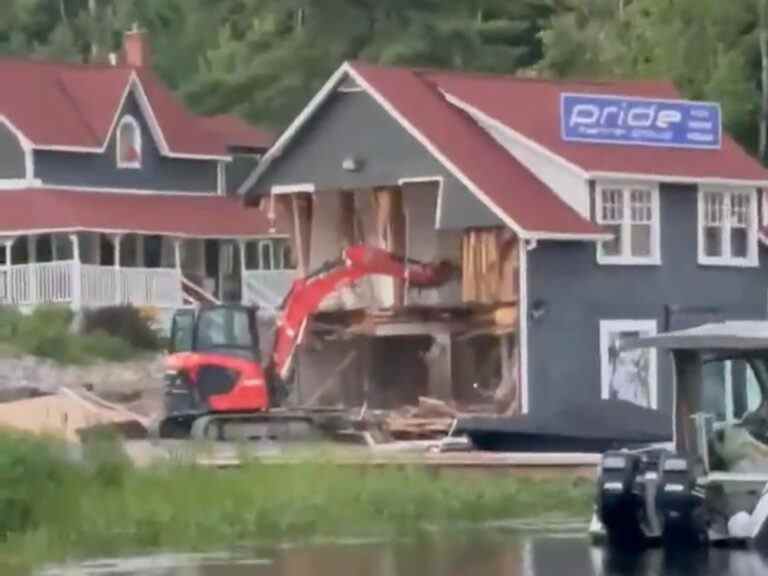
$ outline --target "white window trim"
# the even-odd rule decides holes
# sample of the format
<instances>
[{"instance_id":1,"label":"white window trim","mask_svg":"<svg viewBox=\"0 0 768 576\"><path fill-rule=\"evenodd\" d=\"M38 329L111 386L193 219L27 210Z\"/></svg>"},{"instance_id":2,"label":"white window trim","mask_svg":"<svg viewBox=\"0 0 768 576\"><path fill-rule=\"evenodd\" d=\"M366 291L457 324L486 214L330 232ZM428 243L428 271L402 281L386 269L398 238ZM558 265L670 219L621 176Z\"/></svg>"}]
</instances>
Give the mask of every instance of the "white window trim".
<instances>
[{"instance_id":1,"label":"white window trim","mask_svg":"<svg viewBox=\"0 0 768 576\"><path fill-rule=\"evenodd\" d=\"M133 116L126 115L121 118L116 131L116 157L117 167L121 169L141 169L143 156L143 146L142 133L139 124ZM120 134L123 127L128 124L132 125L137 138L138 160L129 162L125 162L121 161L121 139Z\"/></svg>"},{"instance_id":2,"label":"white window trim","mask_svg":"<svg viewBox=\"0 0 768 576\"><path fill-rule=\"evenodd\" d=\"M758 221L758 200L757 189L751 188L720 186L699 186L697 197L698 211L697 224L698 264L706 266L745 267L759 267L759 260L758 238L760 225ZM729 256L713 257L707 256L704 251L705 246L704 229L705 205L704 198L706 193L724 193L728 195L736 193L748 193L750 197L750 227L748 233L748 253L746 258ZM726 224L724 229L726 233L723 240L724 245L729 245L730 226ZM727 212L727 207L723 210Z\"/></svg>"},{"instance_id":3,"label":"white window trim","mask_svg":"<svg viewBox=\"0 0 768 576\"><path fill-rule=\"evenodd\" d=\"M602 191L607 188L621 188L624 196L624 218L622 227L628 229L630 224L629 218L631 213L630 194L630 189L645 189L651 191L652 211L651 242L652 255L647 257L629 256L629 246L630 236L627 230L622 229L622 253L615 256L606 255L602 253L602 242L596 242L596 256L598 264L607 265L658 266L662 264L660 239L661 233L661 217L659 191L658 184L631 182L604 181L599 183L595 187L595 220L598 224L602 224Z\"/></svg>"},{"instance_id":4,"label":"white window trim","mask_svg":"<svg viewBox=\"0 0 768 576\"><path fill-rule=\"evenodd\" d=\"M657 320L643 320L621 319L619 320L601 320L599 327L600 362L601 370L601 399L610 399L610 359L609 355L610 335L615 332L630 331L642 331L654 336L657 332ZM656 348L649 348L650 358L650 403L652 409L658 409L658 356Z\"/></svg>"}]
</instances>

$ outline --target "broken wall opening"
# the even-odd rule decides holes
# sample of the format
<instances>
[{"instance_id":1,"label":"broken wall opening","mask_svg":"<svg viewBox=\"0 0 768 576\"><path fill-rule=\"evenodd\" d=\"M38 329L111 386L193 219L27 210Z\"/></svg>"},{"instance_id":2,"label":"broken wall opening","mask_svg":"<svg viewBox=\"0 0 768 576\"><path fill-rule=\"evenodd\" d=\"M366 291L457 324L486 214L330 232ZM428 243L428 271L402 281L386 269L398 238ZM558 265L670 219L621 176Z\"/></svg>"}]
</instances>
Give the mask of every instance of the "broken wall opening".
<instances>
[{"instance_id":1,"label":"broken wall opening","mask_svg":"<svg viewBox=\"0 0 768 576\"><path fill-rule=\"evenodd\" d=\"M389 409L417 403L420 396L429 396L468 407L509 414L520 412L518 318L521 243L513 231L502 226L442 229L438 227L441 187L438 180L419 181L352 189L330 189L280 196L275 200L290 213L297 256L305 273L339 257L345 247L360 243L382 248L400 256L426 262L451 261L461 273L446 286L421 290L408 286L406 281L380 276L366 277L326 298L319 309L338 324L340 340L324 342L319 348L301 353L303 399L319 393L318 402ZM432 334L433 325L444 332Z\"/></svg>"}]
</instances>

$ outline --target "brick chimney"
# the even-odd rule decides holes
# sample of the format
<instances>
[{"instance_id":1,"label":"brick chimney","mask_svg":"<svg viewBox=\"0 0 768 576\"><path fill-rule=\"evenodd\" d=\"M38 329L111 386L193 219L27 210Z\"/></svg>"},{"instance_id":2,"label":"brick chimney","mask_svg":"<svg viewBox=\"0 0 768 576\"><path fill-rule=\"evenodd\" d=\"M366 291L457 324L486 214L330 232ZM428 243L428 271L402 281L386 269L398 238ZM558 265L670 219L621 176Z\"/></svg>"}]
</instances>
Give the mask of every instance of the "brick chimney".
<instances>
[{"instance_id":1,"label":"brick chimney","mask_svg":"<svg viewBox=\"0 0 768 576\"><path fill-rule=\"evenodd\" d=\"M123 51L122 58L125 65L136 68L147 68L151 66L151 48L149 38L147 32L139 28L138 23L135 23L131 30L125 32L123 39Z\"/></svg>"}]
</instances>

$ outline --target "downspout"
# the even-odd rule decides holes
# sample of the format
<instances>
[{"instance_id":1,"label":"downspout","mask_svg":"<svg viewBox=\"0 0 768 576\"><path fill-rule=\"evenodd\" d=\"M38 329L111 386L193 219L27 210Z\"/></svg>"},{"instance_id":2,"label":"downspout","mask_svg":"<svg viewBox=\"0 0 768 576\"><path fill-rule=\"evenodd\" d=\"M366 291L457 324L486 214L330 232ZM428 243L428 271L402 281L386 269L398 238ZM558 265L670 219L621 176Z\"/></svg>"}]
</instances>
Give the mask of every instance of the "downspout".
<instances>
[{"instance_id":1,"label":"downspout","mask_svg":"<svg viewBox=\"0 0 768 576\"><path fill-rule=\"evenodd\" d=\"M529 383L529 354L528 331L529 314L528 307L528 252L535 250L538 245L537 239L524 239L520 242L519 269L519 321L520 325L519 336L519 348L520 360L519 364L520 374L520 409L522 414L529 413L530 406Z\"/></svg>"}]
</instances>

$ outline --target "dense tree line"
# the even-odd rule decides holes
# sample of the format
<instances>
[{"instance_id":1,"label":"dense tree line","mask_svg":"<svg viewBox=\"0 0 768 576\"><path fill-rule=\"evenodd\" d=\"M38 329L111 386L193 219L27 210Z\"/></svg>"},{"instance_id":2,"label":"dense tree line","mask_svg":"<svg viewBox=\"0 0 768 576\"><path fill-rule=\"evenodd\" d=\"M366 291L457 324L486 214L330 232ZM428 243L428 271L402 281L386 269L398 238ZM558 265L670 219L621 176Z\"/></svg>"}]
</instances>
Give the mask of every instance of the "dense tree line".
<instances>
[{"instance_id":1,"label":"dense tree line","mask_svg":"<svg viewBox=\"0 0 768 576\"><path fill-rule=\"evenodd\" d=\"M85 61L102 60L119 46L122 32L136 22L151 33L155 68L196 110L205 113L232 112L276 128L283 127L342 60L359 59L391 64L421 65L496 72L522 72L550 76L657 78L671 78L687 97L722 101L727 126L745 146L765 158L768 85L768 0L442 0L4 0L0 5L0 53Z\"/></svg>"}]
</instances>

